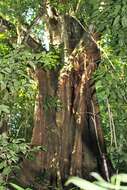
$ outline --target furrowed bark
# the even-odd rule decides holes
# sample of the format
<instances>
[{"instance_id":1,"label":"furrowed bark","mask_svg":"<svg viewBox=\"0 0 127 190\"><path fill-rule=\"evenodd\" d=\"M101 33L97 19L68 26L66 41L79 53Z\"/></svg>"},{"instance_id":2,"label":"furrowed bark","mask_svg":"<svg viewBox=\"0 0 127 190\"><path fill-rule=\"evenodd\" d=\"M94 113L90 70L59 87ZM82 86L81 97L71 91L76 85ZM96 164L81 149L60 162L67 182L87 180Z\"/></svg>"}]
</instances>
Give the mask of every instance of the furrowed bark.
<instances>
[{"instance_id":1,"label":"furrowed bark","mask_svg":"<svg viewBox=\"0 0 127 190\"><path fill-rule=\"evenodd\" d=\"M35 123L33 131L32 142L31 140L32 145L41 145L47 148L47 152L41 152L36 155L36 159L33 163L33 172L35 176L40 174L39 172L44 175L46 171L48 174L47 179L49 183L46 188L48 189L48 185L56 187L60 182L64 187L64 183L70 175L77 175L91 180L90 172L94 171L98 172L106 178L108 178L105 170L103 157L106 156L106 150L100 122L99 109L95 93L95 87L92 83L92 76L97 67L96 63L100 58L100 52L95 41L93 41L89 33L87 33L75 19L68 15L60 16L53 12L50 16L48 10L47 11L46 19L48 34L49 32L49 41L54 45L59 46L62 42L63 46L63 57L64 67L59 71L57 71L57 77L55 71L45 71L40 68L36 68L36 73L39 89L38 95L36 100L35 119ZM58 98L62 105L61 109L59 111L53 108L46 110L45 107L45 100L47 96L59 97ZM39 187L39 189L45 189L45 181L43 181ZM37 182L34 178L34 183L37 184ZM35 186L36 190L38 188L36 184ZM51 7L48 8L52 11Z\"/></svg>"}]
</instances>

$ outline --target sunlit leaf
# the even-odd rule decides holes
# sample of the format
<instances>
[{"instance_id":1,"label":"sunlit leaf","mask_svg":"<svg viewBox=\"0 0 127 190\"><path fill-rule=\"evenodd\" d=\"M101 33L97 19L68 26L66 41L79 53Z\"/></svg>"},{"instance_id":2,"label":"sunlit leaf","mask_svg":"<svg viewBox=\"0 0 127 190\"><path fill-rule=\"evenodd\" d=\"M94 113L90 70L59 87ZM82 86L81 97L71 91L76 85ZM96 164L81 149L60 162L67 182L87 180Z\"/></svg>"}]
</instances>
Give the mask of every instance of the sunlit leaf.
<instances>
[{"instance_id":1,"label":"sunlit leaf","mask_svg":"<svg viewBox=\"0 0 127 190\"><path fill-rule=\"evenodd\" d=\"M98 186L94 184L89 182L89 181L82 179L78 177L70 177L66 183L66 185L69 185L71 183L82 189L87 190L94 190L92 189L97 190L105 190L105 188L101 187Z\"/></svg>"}]
</instances>

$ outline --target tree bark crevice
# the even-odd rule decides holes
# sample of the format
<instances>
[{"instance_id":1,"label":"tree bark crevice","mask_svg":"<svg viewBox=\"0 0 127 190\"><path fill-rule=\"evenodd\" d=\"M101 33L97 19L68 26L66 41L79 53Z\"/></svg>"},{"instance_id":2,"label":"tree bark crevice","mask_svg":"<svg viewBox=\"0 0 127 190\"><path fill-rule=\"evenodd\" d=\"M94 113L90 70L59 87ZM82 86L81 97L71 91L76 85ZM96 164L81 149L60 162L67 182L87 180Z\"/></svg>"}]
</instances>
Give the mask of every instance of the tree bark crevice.
<instances>
[{"instance_id":1,"label":"tree bark crevice","mask_svg":"<svg viewBox=\"0 0 127 190\"><path fill-rule=\"evenodd\" d=\"M51 184L54 184L54 180L56 180L55 184L57 187L57 181L61 179L62 185L70 175L77 175L91 180L90 172L94 171L99 172L106 178L103 166L103 162L101 153L106 154L106 152L99 114L99 108L96 97L94 84L91 79L93 74L97 67L96 61L100 60L100 52L95 42L91 38L89 34L71 17L67 15L63 17L65 26L61 26L58 31L51 19L56 19L56 16L51 18L49 16L46 18L51 20L47 20L50 37L51 37L50 42L53 42L59 46L62 42L64 45L63 51L66 47L68 52L64 53L65 63L62 69L57 73L59 76L55 81L55 71L46 72L39 68L36 70L39 90L35 112L35 124L31 143L34 145L41 145L46 147L48 151L37 154L34 164L38 166L38 171L42 170L42 171L46 170L50 179ZM59 111L53 108L46 111L44 108L45 100L46 96L53 96L58 98L62 105ZM60 26L63 22L61 20L59 24ZM60 16L57 22L62 18ZM99 149L99 145L101 150L102 152Z\"/></svg>"}]
</instances>

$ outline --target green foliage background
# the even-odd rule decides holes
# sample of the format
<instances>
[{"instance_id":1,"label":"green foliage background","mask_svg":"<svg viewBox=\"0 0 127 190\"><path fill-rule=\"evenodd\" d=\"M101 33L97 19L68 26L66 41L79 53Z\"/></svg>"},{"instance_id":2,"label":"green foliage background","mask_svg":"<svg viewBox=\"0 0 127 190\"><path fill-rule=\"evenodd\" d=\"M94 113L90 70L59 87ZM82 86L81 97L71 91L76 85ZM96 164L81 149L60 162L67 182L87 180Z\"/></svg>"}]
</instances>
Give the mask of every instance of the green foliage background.
<instances>
[{"instance_id":1,"label":"green foliage background","mask_svg":"<svg viewBox=\"0 0 127 190\"><path fill-rule=\"evenodd\" d=\"M66 1L66 4L62 4L55 0L50 0L51 4L58 9L59 14L69 14L75 17L84 27L87 31L91 32L91 28L100 34L100 39L97 43L101 51L101 62L98 69L93 77L96 82L96 87L98 100L100 107L101 120L108 149L108 153L112 161L115 168L120 172L127 172L127 127L126 129L127 121L127 44L127 40L126 36L127 30L127 0L96 0ZM0 31L0 121L7 120L9 124L9 133L11 137L16 138L25 137L27 143L29 142L31 136L33 124L33 119L35 99L37 94L38 88L37 82L33 76L29 74L29 69L34 70L36 66L40 66L44 69L48 70L57 69L60 65L61 48L53 48L51 51L42 53L41 51L35 52L31 49L18 44L16 44L17 32L16 34L17 26L20 30L23 27L29 28L40 11L43 11L43 1L39 0L21 0L2 0L0 3L0 16L2 17L11 23L11 29L3 28ZM39 36L44 33L44 22L42 17L41 22L34 25L30 33L33 36L44 45L44 40ZM56 106L58 100L50 98L51 102L53 102L53 106ZM45 106L52 108L52 103L48 102ZM1 146L3 146L3 142L0 140Z\"/></svg>"}]
</instances>

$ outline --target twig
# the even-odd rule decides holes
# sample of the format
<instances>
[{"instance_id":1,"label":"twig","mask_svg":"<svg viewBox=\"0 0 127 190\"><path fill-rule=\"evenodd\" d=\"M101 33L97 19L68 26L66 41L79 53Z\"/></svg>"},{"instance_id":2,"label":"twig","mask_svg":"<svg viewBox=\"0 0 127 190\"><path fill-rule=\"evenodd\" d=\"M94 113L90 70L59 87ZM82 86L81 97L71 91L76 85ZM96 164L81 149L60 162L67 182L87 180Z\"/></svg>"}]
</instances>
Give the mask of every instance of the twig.
<instances>
[{"instance_id":1,"label":"twig","mask_svg":"<svg viewBox=\"0 0 127 190\"><path fill-rule=\"evenodd\" d=\"M91 117L94 125L95 133L98 147L100 154L102 158L105 171L105 174L108 181L110 180L109 177L109 172L106 158L105 154L101 149L101 147L98 134L96 122L96 115L94 114L93 116L95 117ZM92 100L91 99L92 109L93 109L93 113L97 113L95 111L94 105Z\"/></svg>"},{"instance_id":2,"label":"twig","mask_svg":"<svg viewBox=\"0 0 127 190\"><path fill-rule=\"evenodd\" d=\"M112 125L111 114L110 105L107 97L107 105L109 118L109 123L111 136L110 143L110 148L113 144L113 132Z\"/></svg>"},{"instance_id":3,"label":"twig","mask_svg":"<svg viewBox=\"0 0 127 190\"><path fill-rule=\"evenodd\" d=\"M118 148L116 136L116 130L115 126L112 112L110 106L108 99L107 97L107 100L108 112L110 125L111 135L111 147L113 143L113 139L114 140L115 148L117 149Z\"/></svg>"},{"instance_id":4,"label":"twig","mask_svg":"<svg viewBox=\"0 0 127 190\"><path fill-rule=\"evenodd\" d=\"M78 11L82 0L79 0L76 7L75 12L76 14Z\"/></svg>"}]
</instances>

